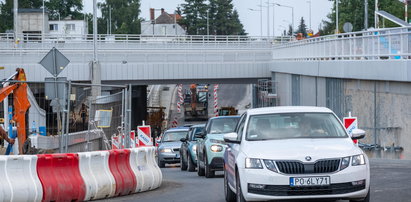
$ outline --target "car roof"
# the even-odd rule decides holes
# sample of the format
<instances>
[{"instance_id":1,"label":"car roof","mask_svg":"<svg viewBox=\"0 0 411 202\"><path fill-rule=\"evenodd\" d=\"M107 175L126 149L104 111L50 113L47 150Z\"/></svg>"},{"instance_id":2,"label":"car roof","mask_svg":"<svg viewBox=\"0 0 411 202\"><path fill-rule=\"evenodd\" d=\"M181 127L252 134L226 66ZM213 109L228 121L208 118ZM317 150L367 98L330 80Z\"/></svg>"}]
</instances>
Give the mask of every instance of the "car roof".
<instances>
[{"instance_id":1,"label":"car roof","mask_svg":"<svg viewBox=\"0 0 411 202\"><path fill-rule=\"evenodd\" d=\"M166 132L170 132L183 131L187 131L190 129L187 127L177 127L175 128L171 128L165 131Z\"/></svg>"},{"instance_id":2,"label":"car roof","mask_svg":"<svg viewBox=\"0 0 411 202\"><path fill-rule=\"evenodd\" d=\"M205 127L205 124L195 124L197 125L193 125L189 128L196 128L201 127Z\"/></svg>"},{"instance_id":3,"label":"car roof","mask_svg":"<svg viewBox=\"0 0 411 202\"><path fill-rule=\"evenodd\" d=\"M219 119L234 118L240 118L240 116L219 116L217 117L212 117L208 120Z\"/></svg>"},{"instance_id":4,"label":"car roof","mask_svg":"<svg viewBox=\"0 0 411 202\"><path fill-rule=\"evenodd\" d=\"M315 113L334 113L329 109L325 107L302 106L279 106L277 107L267 107L261 108L249 109L245 112L249 115L265 114L276 113L302 113L306 112Z\"/></svg>"}]
</instances>

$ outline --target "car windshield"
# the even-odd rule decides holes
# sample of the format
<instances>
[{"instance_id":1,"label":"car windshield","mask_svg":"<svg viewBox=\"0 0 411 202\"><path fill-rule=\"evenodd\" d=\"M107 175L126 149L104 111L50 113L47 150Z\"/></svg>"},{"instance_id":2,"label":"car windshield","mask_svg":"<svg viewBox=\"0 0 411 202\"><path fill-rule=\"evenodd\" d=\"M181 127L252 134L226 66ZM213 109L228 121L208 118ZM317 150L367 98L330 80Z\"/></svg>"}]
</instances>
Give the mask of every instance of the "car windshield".
<instances>
[{"instance_id":1,"label":"car windshield","mask_svg":"<svg viewBox=\"0 0 411 202\"><path fill-rule=\"evenodd\" d=\"M163 138L162 142L173 142L180 141L181 138L185 138L187 136L188 132L189 131L172 131L174 132L169 131L171 132L166 132L163 136Z\"/></svg>"},{"instance_id":2,"label":"car windshield","mask_svg":"<svg viewBox=\"0 0 411 202\"><path fill-rule=\"evenodd\" d=\"M235 118L223 118L213 119L211 123L210 130L209 134L220 134L233 132L237 123L239 118L237 117Z\"/></svg>"},{"instance_id":3,"label":"car windshield","mask_svg":"<svg viewBox=\"0 0 411 202\"><path fill-rule=\"evenodd\" d=\"M338 138L347 137L343 127L342 126L334 115L330 113L284 113L278 114L255 115L250 116L246 136L249 141L257 140L285 139L292 138Z\"/></svg>"}]
</instances>

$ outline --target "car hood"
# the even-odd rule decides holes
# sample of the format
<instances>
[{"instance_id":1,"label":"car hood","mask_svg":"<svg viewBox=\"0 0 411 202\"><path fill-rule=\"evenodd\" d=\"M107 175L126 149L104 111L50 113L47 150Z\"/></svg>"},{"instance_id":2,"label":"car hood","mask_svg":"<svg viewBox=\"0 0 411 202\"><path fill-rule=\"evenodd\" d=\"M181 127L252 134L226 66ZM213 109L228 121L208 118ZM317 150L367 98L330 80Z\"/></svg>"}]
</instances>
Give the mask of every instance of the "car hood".
<instances>
[{"instance_id":1,"label":"car hood","mask_svg":"<svg viewBox=\"0 0 411 202\"><path fill-rule=\"evenodd\" d=\"M180 148L182 143L183 142L177 141L179 142L164 142L160 144L159 148Z\"/></svg>"},{"instance_id":2,"label":"car hood","mask_svg":"<svg viewBox=\"0 0 411 202\"><path fill-rule=\"evenodd\" d=\"M207 138L209 139L224 140L224 134L207 134Z\"/></svg>"},{"instance_id":3,"label":"car hood","mask_svg":"<svg viewBox=\"0 0 411 202\"><path fill-rule=\"evenodd\" d=\"M337 158L355 155L362 153L361 149L354 145L350 138L305 139L303 139L292 139L278 140L256 141L248 141L244 144L242 149L247 157L254 158L278 160L298 160L306 162L305 157L310 156L313 162L319 159L330 158Z\"/></svg>"}]
</instances>

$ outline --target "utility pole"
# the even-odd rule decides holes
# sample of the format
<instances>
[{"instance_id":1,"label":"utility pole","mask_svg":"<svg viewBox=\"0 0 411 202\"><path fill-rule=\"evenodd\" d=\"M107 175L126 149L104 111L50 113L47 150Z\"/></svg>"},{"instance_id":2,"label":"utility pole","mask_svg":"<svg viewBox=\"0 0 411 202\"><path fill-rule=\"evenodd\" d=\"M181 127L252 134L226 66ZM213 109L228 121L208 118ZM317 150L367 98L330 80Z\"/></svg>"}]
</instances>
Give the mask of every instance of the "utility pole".
<instances>
[{"instance_id":1,"label":"utility pole","mask_svg":"<svg viewBox=\"0 0 411 202\"><path fill-rule=\"evenodd\" d=\"M14 14L13 12L14 16L14 38L17 45L17 41L18 27L18 0L14 0L13 4L14 7L13 11L14 9Z\"/></svg>"},{"instance_id":2,"label":"utility pole","mask_svg":"<svg viewBox=\"0 0 411 202\"><path fill-rule=\"evenodd\" d=\"M207 8L207 38L209 35L209 11Z\"/></svg>"},{"instance_id":3,"label":"utility pole","mask_svg":"<svg viewBox=\"0 0 411 202\"><path fill-rule=\"evenodd\" d=\"M94 84L92 87L92 98L96 98L101 95L101 86L99 86L101 83L101 69L100 65L98 61L97 48L97 0L93 0L93 60L91 63L91 68L92 72L91 79L92 84Z\"/></svg>"},{"instance_id":4,"label":"utility pole","mask_svg":"<svg viewBox=\"0 0 411 202\"><path fill-rule=\"evenodd\" d=\"M404 16L405 14L405 20L408 24L408 0L404 0L405 11Z\"/></svg>"},{"instance_id":5,"label":"utility pole","mask_svg":"<svg viewBox=\"0 0 411 202\"><path fill-rule=\"evenodd\" d=\"M375 26L373 27L378 28L379 28L379 21L377 13L378 9L378 0L375 0L375 12L374 13L375 17L374 15Z\"/></svg>"},{"instance_id":6,"label":"utility pole","mask_svg":"<svg viewBox=\"0 0 411 202\"><path fill-rule=\"evenodd\" d=\"M368 0L364 0L364 30L367 30L368 28Z\"/></svg>"},{"instance_id":7,"label":"utility pole","mask_svg":"<svg viewBox=\"0 0 411 202\"><path fill-rule=\"evenodd\" d=\"M339 13L338 9L339 5L339 1L338 3L339 0L336 0L336 29L335 33L338 34L339 32L339 17L338 14L339 16L338 12Z\"/></svg>"},{"instance_id":8,"label":"utility pole","mask_svg":"<svg viewBox=\"0 0 411 202\"><path fill-rule=\"evenodd\" d=\"M269 0L267 0L266 4L267 2L267 36L269 39L270 35L270 19L269 21L270 17L270 13L269 10L270 12L269 6L270 8L269 4L270 6Z\"/></svg>"}]
</instances>

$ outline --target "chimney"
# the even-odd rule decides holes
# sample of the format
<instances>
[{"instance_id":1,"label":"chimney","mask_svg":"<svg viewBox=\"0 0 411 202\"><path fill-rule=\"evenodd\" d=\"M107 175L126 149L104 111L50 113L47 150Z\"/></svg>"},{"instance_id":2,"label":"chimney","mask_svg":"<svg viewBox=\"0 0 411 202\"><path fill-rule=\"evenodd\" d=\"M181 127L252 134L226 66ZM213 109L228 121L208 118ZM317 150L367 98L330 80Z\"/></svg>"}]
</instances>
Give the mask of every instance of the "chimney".
<instances>
[{"instance_id":1,"label":"chimney","mask_svg":"<svg viewBox=\"0 0 411 202\"><path fill-rule=\"evenodd\" d=\"M154 8L150 8L150 20L153 21L154 21L155 17L155 12Z\"/></svg>"},{"instance_id":2,"label":"chimney","mask_svg":"<svg viewBox=\"0 0 411 202\"><path fill-rule=\"evenodd\" d=\"M161 8L161 14L165 13L164 12L164 8Z\"/></svg>"}]
</instances>

